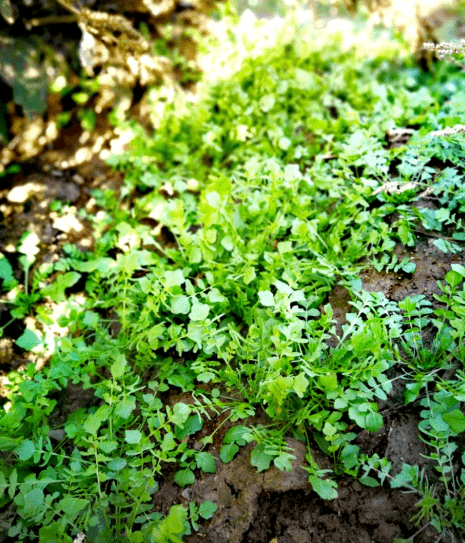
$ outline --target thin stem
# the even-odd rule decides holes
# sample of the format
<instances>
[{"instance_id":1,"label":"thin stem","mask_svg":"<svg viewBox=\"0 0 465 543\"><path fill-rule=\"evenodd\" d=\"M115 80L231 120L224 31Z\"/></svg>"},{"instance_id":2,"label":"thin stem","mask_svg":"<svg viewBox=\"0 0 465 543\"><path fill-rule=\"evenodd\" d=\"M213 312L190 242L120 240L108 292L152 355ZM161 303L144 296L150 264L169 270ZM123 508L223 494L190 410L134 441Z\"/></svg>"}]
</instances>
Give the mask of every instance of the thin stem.
<instances>
[{"instance_id":1,"label":"thin stem","mask_svg":"<svg viewBox=\"0 0 465 543\"><path fill-rule=\"evenodd\" d=\"M29 267L29 263L30 262L26 261L25 270L25 294L28 295L28 285Z\"/></svg>"},{"instance_id":2,"label":"thin stem","mask_svg":"<svg viewBox=\"0 0 465 543\"><path fill-rule=\"evenodd\" d=\"M80 11L75 8L71 4L64 0L57 0L58 3L63 7L69 11L75 14L75 15L79 15L80 13Z\"/></svg>"}]
</instances>

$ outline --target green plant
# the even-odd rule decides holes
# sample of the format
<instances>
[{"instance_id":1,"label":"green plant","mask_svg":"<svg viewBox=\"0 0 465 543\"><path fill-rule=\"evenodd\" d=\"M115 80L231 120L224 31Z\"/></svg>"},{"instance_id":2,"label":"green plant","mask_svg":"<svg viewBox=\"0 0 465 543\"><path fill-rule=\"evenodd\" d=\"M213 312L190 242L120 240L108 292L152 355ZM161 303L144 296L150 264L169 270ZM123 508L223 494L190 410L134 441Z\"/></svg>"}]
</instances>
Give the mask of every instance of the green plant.
<instances>
[{"instance_id":1,"label":"green plant","mask_svg":"<svg viewBox=\"0 0 465 543\"><path fill-rule=\"evenodd\" d=\"M443 380L443 370L463 363L464 267L455 263L442 284L437 307L423 296L410 296L397 303L382 294L363 290L359 272L372 264L379 270L415 274L415 264L393 253L399 243L412 250L423 235L435 235L441 248L454 252L463 246L461 178L464 156L461 138L436 140L429 134L443 122L454 123L460 107L441 82L445 76L458 89L464 76L452 69L427 76L407 62L398 62L390 52L366 60L354 50L343 52L337 42L318 47L300 27L284 27L274 48L246 58L231 78L199 85L196 103L185 94L176 94L172 102L163 95L152 117L158 128L153 134L114 113L112 121L134 131L130 150L108 160L125 174L122 192L92 191L100 212L92 218L96 247L86 254L67 244L62 259L36 278L13 308L21 319L44 297L68 304L56 322L64 329L48 366L37 372L32 365L9 376L7 411L0 418L0 448L5 459L0 478L2 504L11 515L10 536L22 541L70 540L82 530L90 541L177 542L211 516L218 504L173 505L164 519L152 507L162 478L168 473L181 488L195 483L198 473L214 474L219 462L232 462L242 446L254 442L250 461L260 472L273 465L282 470L290 470L294 456L285 437L292 435L308 445L306 470L313 488L324 500L337 497L337 477L351 475L370 487L387 481L424 492L419 516L443 530L461 530L462 481L454 469L462 425L463 371ZM444 498L431 502L431 485L411 468L393 477L388 459L363 455L354 440L361 429L376 433L384 424L378 403L390 401L395 380L405 382L407 402L422 412L420 430L428 443L430 459L437 465ZM329 299L334 287L346 288L351 301L339 334ZM56 399L67 394L71 384L92 398L64 416ZM387 149L386 132L406 124L419 126L406 145ZM218 460L209 445L224 422L238 423L225 433ZM0 259L0 272L6 290L16 287L12 266ZM331 468L320 468L310 452L317 445L329 458ZM436 209L424 208L421 197L428 188L435 197ZM84 293L77 299L67 293L79 281ZM268 424L252 424L250 418L261 412ZM208 436L204 428L209 418L216 427ZM87 102L93 87L75 100ZM255 51L255 45L244 43L242 50ZM81 118L91 129L92 117Z\"/></svg>"},{"instance_id":2,"label":"green plant","mask_svg":"<svg viewBox=\"0 0 465 543\"><path fill-rule=\"evenodd\" d=\"M430 452L426 458L430 460L435 471L433 482L418 466L403 465L401 472L391 480L391 487L396 488L404 488L420 494L421 498L416 505L419 509L413 519L417 525L424 520L436 528L439 533L449 533L453 540L460 541L464 535L465 487L465 455L460 453L458 446L453 440L457 435L465 431L465 416L460 409L460 405L452 393L443 390L438 392L431 399L428 394L421 404L426 408L422 413L422 420L419 425L422 438L428 446Z\"/></svg>"},{"instance_id":3,"label":"green plant","mask_svg":"<svg viewBox=\"0 0 465 543\"><path fill-rule=\"evenodd\" d=\"M44 270L36 272L33 277L32 285L29 284L30 268L34 261L36 256L39 251L38 246L39 241L38 236L30 232L26 232L21 238L17 248L19 254L18 261L21 265L24 275L24 289L20 288L18 280L15 278L12 266L4 255L1 255L0 266L0 277L2 281L3 290L7 291L1 302L9 307L10 320L0 328L0 336L3 335L5 328L18 319L22 319L29 314L34 306L43 297L37 286L38 281L42 278ZM36 334L31 330L27 330L15 341L19 346L28 350L38 345L40 341Z\"/></svg>"},{"instance_id":4,"label":"green plant","mask_svg":"<svg viewBox=\"0 0 465 543\"><path fill-rule=\"evenodd\" d=\"M406 328L401 345L408 357L407 362L411 369L405 391L405 402L410 403L419 400L421 420L419 424L420 436L428 448L428 454L424 456L430 461L430 473L416 465L403 464L401 471L393 477L390 473L390 463L385 459L360 457L353 462L357 469L362 468L361 482L376 486L388 477L392 488L401 488L419 495L418 511L412 519L418 526L424 521L435 527L439 534L447 533L455 541L461 541L464 532L465 480L464 457L458 444L465 429L465 417L461 405L464 398L464 376L462 371L458 371L453 379L444 380L439 377L438 372L448 368L457 362L464 363L463 340L464 328L461 316L463 312L464 290L458 290L465 277L465 269L461 265L453 264L451 271L446 274L445 283L438 283L444 294L436 297L443 305L435 309L421 296L406 298L398 305L404 312L403 324ZM423 331L432 325L437 329L431 345L425 345ZM376 479L370 474L377 474Z\"/></svg>"}]
</instances>

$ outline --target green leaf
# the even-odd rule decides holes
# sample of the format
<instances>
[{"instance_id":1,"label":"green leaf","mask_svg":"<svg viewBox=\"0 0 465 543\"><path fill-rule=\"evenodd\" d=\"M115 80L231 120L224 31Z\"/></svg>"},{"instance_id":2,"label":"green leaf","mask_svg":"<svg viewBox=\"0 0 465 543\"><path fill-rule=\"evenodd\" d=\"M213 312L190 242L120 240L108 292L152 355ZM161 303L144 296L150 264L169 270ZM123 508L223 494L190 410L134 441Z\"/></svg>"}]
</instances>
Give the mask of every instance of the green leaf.
<instances>
[{"instance_id":1,"label":"green leaf","mask_svg":"<svg viewBox=\"0 0 465 543\"><path fill-rule=\"evenodd\" d=\"M210 192L206 192L205 194L205 198L207 201L209 206L215 208L219 208L221 204L221 195L216 191L212 191Z\"/></svg>"},{"instance_id":2,"label":"green leaf","mask_svg":"<svg viewBox=\"0 0 465 543\"><path fill-rule=\"evenodd\" d=\"M170 419L176 425L181 427L187 420L190 414L192 409L189 405L182 402L179 402L174 405L173 410L173 414Z\"/></svg>"},{"instance_id":3,"label":"green leaf","mask_svg":"<svg viewBox=\"0 0 465 543\"><path fill-rule=\"evenodd\" d=\"M107 257L101 257L93 260L82 262L77 261L73 262L73 268L79 272L88 273L97 270L104 275L108 274L116 265L115 260L111 258Z\"/></svg>"},{"instance_id":4,"label":"green leaf","mask_svg":"<svg viewBox=\"0 0 465 543\"><path fill-rule=\"evenodd\" d=\"M304 395L309 384L309 382L306 378L302 372L301 374L300 374L294 378L293 387L294 392L302 399Z\"/></svg>"},{"instance_id":5,"label":"green leaf","mask_svg":"<svg viewBox=\"0 0 465 543\"><path fill-rule=\"evenodd\" d=\"M176 536L181 536L185 531L187 516L187 511L181 504L170 507L169 514L156 525L151 534L151 540L158 543L182 543L182 540Z\"/></svg>"},{"instance_id":6,"label":"green leaf","mask_svg":"<svg viewBox=\"0 0 465 543\"><path fill-rule=\"evenodd\" d=\"M322 479L314 475L309 475L309 481L313 489L321 498L325 500L332 499L336 499L338 496L337 490L337 486L336 482L329 479Z\"/></svg>"},{"instance_id":7,"label":"green leaf","mask_svg":"<svg viewBox=\"0 0 465 543\"><path fill-rule=\"evenodd\" d=\"M278 456L274 458L273 462L276 467L281 471L285 471L290 472L292 469L291 458L296 458L291 455L285 452L283 452Z\"/></svg>"},{"instance_id":8,"label":"green leaf","mask_svg":"<svg viewBox=\"0 0 465 543\"><path fill-rule=\"evenodd\" d=\"M250 267L246 269L243 276L243 280L246 285L250 284L256 277L255 267Z\"/></svg>"},{"instance_id":9,"label":"green leaf","mask_svg":"<svg viewBox=\"0 0 465 543\"><path fill-rule=\"evenodd\" d=\"M445 279L448 284L453 288L457 287L463 280L463 276L459 272L452 270L446 274Z\"/></svg>"},{"instance_id":10,"label":"green leaf","mask_svg":"<svg viewBox=\"0 0 465 543\"><path fill-rule=\"evenodd\" d=\"M419 382L413 383L409 383L406 385L406 389L404 393L405 399L405 403L406 405L417 399L418 396L423 385L423 384L420 380Z\"/></svg>"},{"instance_id":11,"label":"green leaf","mask_svg":"<svg viewBox=\"0 0 465 543\"><path fill-rule=\"evenodd\" d=\"M264 470L268 469L273 459L273 456L265 452L265 444L259 444L254 449L251 454L251 464L257 468L258 472L264 471Z\"/></svg>"},{"instance_id":12,"label":"green leaf","mask_svg":"<svg viewBox=\"0 0 465 543\"><path fill-rule=\"evenodd\" d=\"M366 486L371 487L379 487L380 485L379 481L371 477L367 476L359 478L359 482Z\"/></svg>"},{"instance_id":13,"label":"green leaf","mask_svg":"<svg viewBox=\"0 0 465 543\"><path fill-rule=\"evenodd\" d=\"M267 386L268 389L272 395L274 401L281 405L285 399L291 391L293 386L294 380L291 376L285 376L279 375L273 380L268 383Z\"/></svg>"},{"instance_id":14,"label":"green leaf","mask_svg":"<svg viewBox=\"0 0 465 543\"><path fill-rule=\"evenodd\" d=\"M457 253L461 252L462 248L458 245L450 242L450 241L442 239L438 239L433 242L434 246L438 248L440 250L445 253L451 252L453 253Z\"/></svg>"},{"instance_id":15,"label":"green leaf","mask_svg":"<svg viewBox=\"0 0 465 543\"><path fill-rule=\"evenodd\" d=\"M70 461L70 466L71 470L75 473L79 473L82 471L82 467L81 463L76 461L72 461L71 463Z\"/></svg>"},{"instance_id":16,"label":"green leaf","mask_svg":"<svg viewBox=\"0 0 465 543\"><path fill-rule=\"evenodd\" d=\"M313 432L312 434L317 444L320 448L325 454L330 455L331 451L329 449L330 445L328 441L325 439L323 435L318 432Z\"/></svg>"},{"instance_id":17,"label":"green leaf","mask_svg":"<svg viewBox=\"0 0 465 543\"><path fill-rule=\"evenodd\" d=\"M70 287L75 285L79 280L81 278L81 274L74 271L72 271L58 276L52 284L48 285L42 289L42 294L45 296L49 296L53 302L59 303L65 301L66 297L65 290Z\"/></svg>"},{"instance_id":18,"label":"green leaf","mask_svg":"<svg viewBox=\"0 0 465 543\"><path fill-rule=\"evenodd\" d=\"M348 404L348 402L343 398L336 398L336 399L334 402L334 408L337 410L342 410L346 408Z\"/></svg>"},{"instance_id":19,"label":"green leaf","mask_svg":"<svg viewBox=\"0 0 465 543\"><path fill-rule=\"evenodd\" d=\"M226 299L217 288L212 288L208 293L208 298L209 302L214 303L222 303L226 301Z\"/></svg>"},{"instance_id":20,"label":"green leaf","mask_svg":"<svg viewBox=\"0 0 465 543\"><path fill-rule=\"evenodd\" d=\"M259 291L258 294L260 301L263 306L269 307L273 307L275 304L274 297L271 291L267 290L265 291Z\"/></svg>"},{"instance_id":21,"label":"green leaf","mask_svg":"<svg viewBox=\"0 0 465 543\"><path fill-rule=\"evenodd\" d=\"M289 182L302 179L302 175L298 164L287 164L284 169L284 177L285 181ZM280 242L281 246L277 249L281 252L290 252L282 249L286 246L282 244L289 244L292 242Z\"/></svg>"},{"instance_id":22,"label":"green leaf","mask_svg":"<svg viewBox=\"0 0 465 543\"><path fill-rule=\"evenodd\" d=\"M189 417L185 423L182 428L176 427L174 433L178 440L182 440L189 435L195 434L197 432L203 427L204 421L200 416L196 414Z\"/></svg>"},{"instance_id":23,"label":"green leaf","mask_svg":"<svg viewBox=\"0 0 465 543\"><path fill-rule=\"evenodd\" d=\"M17 345L27 351L29 351L38 346L41 342L41 340L32 330L26 329L23 333L15 342Z\"/></svg>"},{"instance_id":24,"label":"green leaf","mask_svg":"<svg viewBox=\"0 0 465 543\"><path fill-rule=\"evenodd\" d=\"M215 458L210 453L206 452L201 452L196 455L195 459L197 466L201 470L206 473L216 473L216 465Z\"/></svg>"},{"instance_id":25,"label":"green leaf","mask_svg":"<svg viewBox=\"0 0 465 543\"><path fill-rule=\"evenodd\" d=\"M459 264L453 263L451 266L452 270L458 273L464 277L465 279L465 268L464 266Z\"/></svg>"},{"instance_id":26,"label":"green leaf","mask_svg":"<svg viewBox=\"0 0 465 543\"><path fill-rule=\"evenodd\" d=\"M294 71L295 85L300 89L308 91L309 90L317 85L316 76L313 72L300 68L295 67Z\"/></svg>"},{"instance_id":27,"label":"green leaf","mask_svg":"<svg viewBox=\"0 0 465 543\"><path fill-rule=\"evenodd\" d=\"M13 289L16 284L16 281L13 273L13 269L7 258L2 254L0 252L0 277L3 281L3 287L7 290Z\"/></svg>"},{"instance_id":28,"label":"green leaf","mask_svg":"<svg viewBox=\"0 0 465 543\"><path fill-rule=\"evenodd\" d=\"M459 433L465 431L465 416L462 411L456 409L442 415L443 420L447 423L454 432Z\"/></svg>"},{"instance_id":29,"label":"green leaf","mask_svg":"<svg viewBox=\"0 0 465 543\"><path fill-rule=\"evenodd\" d=\"M448 209L444 208L441 208L435 211L435 217L438 221L443 222L449 219L450 217L450 212Z\"/></svg>"},{"instance_id":30,"label":"green leaf","mask_svg":"<svg viewBox=\"0 0 465 543\"><path fill-rule=\"evenodd\" d=\"M69 535L65 534L62 522L56 521L50 523L46 526L42 526L39 530L39 538L38 543L73 543L73 539Z\"/></svg>"},{"instance_id":31,"label":"green leaf","mask_svg":"<svg viewBox=\"0 0 465 543\"><path fill-rule=\"evenodd\" d=\"M234 457L239 450L239 446L234 443L230 443L222 446L220 450L220 458L223 463L229 463Z\"/></svg>"},{"instance_id":32,"label":"green leaf","mask_svg":"<svg viewBox=\"0 0 465 543\"><path fill-rule=\"evenodd\" d=\"M180 295L172 298L170 304L171 309L172 313L177 314L188 314L190 310L191 306L190 302L188 297L184 295Z\"/></svg>"},{"instance_id":33,"label":"green leaf","mask_svg":"<svg viewBox=\"0 0 465 543\"><path fill-rule=\"evenodd\" d=\"M84 430L88 433L92 435L96 435L101 425L102 421L101 419L94 414L89 414L86 420L83 425Z\"/></svg>"},{"instance_id":34,"label":"green leaf","mask_svg":"<svg viewBox=\"0 0 465 543\"><path fill-rule=\"evenodd\" d=\"M130 417L136 406L135 398L131 396L124 398L117 403L115 410L115 414L126 420Z\"/></svg>"},{"instance_id":35,"label":"green leaf","mask_svg":"<svg viewBox=\"0 0 465 543\"><path fill-rule=\"evenodd\" d=\"M42 488L36 487L30 491L23 497L24 501L24 506L26 510L33 510L42 509L44 502L44 494Z\"/></svg>"},{"instance_id":36,"label":"green leaf","mask_svg":"<svg viewBox=\"0 0 465 543\"><path fill-rule=\"evenodd\" d=\"M195 481L195 477L193 472L191 469L187 468L179 471L175 473L174 480L179 486L183 487L194 483Z\"/></svg>"},{"instance_id":37,"label":"green leaf","mask_svg":"<svg viewBox=\"0 0 465 543\"><path fill-rule=\"evenodd\" d=\"M114 458L114 459L110 461L107 465L108 469L117 472L121 471L127 465L127 461L125 459L121 458Z\"/></svg>"},{"instance_id":38,"label":"green leaf","mask_svg":"<svg viewBox=\"0 0 465 543\"><path fill-rule=\"evenodd\" d=\"M216 375L215 373L210 371L205 371L207 372L203 372L197 375L197 381L205 383L207 383L215 379Z\"/></svg>"},{"instance_id":39,"label":"green leaf","mask_svg":"<svg viewBox=\"0 0 465 543\"><path fill-rule=\"evenodd\" d=\"M269 112L273 107L275 103L275 98L273 94L268 94L261 97L260 102L260 109L265 113Z\"/></svg>"},{"instance_id":40,"label":"green leaf","mask_svg":"<svg viewBox=\"0 0 465 543\"><path fill-rule=\"evenodd\" d=\"M110 371L111 369L112 378L117 379L123 376L125 372L125 369L127 365L127 361L125 355L122 353L118 353L115 361L111 366Z\"/></svg>"},{"instance_id":41,"label":"green leaf","mask_svg":"<svg viewBox=\"0 0 465 543\"><path fill-rule=\"evenodd\" d=\"M97 329L99 323L101 318L99 314L93 311L86 311L82 320L83 324L89 327L90 328Z\"/></svg>"},{"instance_id":42,"label":"green leaf","mask_svg":"<svg viewBox=\"0 0 465 543\"><path fill-rule=\"evenodd\" d=\"M229 429L226 433L223 439L224 443L236 443L241 446L243 446L247 443L243 437L244 433L248 430L245 426L241 425L237 425Z\"/></svg>"},{"instance_id":43,"label":"green leaf","mask_svg":"<svg viewBox=\"0 0 465 543\"><path fill-rule=\"evenodd\" d=\"M337 381L337 376L335 375L320 375L318 379L320 384L322 388L325 392L331 392L337 389L338 384Z\"/></svg>"},{"instance_id":44,"label":"green leaf","mask_svg":"<svg viewBox=\"0 0 465 543\"><path fill-rule=\"evenodd\" d=\"M187 253L189 259L189 263L193 264L197 264L201 262L202 260L202 252L199 247L192 246L188 248Z\"/></svg>"},{"instance_id":45,"label":"green leaf","mask_svg":"<svg viewBox=\"0 0 465 543\"><path fill-rule=\"evenodd\" d=\"M194 303L192 306L191 312L189 314L189 318L193 321L202 321L206 319L209 313L210 309L210 307L206 304L198 303Z\"/></svg>"},{"instance_id":46,"label":"green leaf","mask_svg":"<svg viewBox=\"0 0 465 543\"><path fill-rule=\"evenodd\" d=\"M198 512L201 517L206 520L212 518L213 514L217 511L218 507L216 504L209 500L208 500L204 502L199 506Z\"/></svg>"},{"instance_id":47,"label":"green leaf","mask_svg":"<svg viewBox=\"0 0 465 543\"><path fill-rule=\"evenodd\" d=\"M3 471L0 471L0 501L3 496L6 490L12 487L11 486L9 483L8 484L4 474ZM13 496L10 496L10 500L12 497Z\"/></svg>"},{"instance_id":48,"label":"green leaf","mask_svg":"<svg viewBox=\"0 0 465 543\"><path fill-rule=\"evenodd\" d=\"M108 420L110 416L111 412L111 407L107 404L103 404L96 410L95 415L101 422Z\"/></svg>"},{"instance_id":49,"label":"green leaf","mask_svg":"<svg viewBox=\"0 0 465 543\"><path fill-rule=\"evenodd\" d=\"M11 500L14 496L16 492L17 486L18 477L17 470L13 469L10 475L8 493L8 494ZM0 472L0 473L3 477L3 472ZM3 492L0 492L0 497L2 493ZM1 483L0 481L0 485L1 487Z\"/></svg>"},{"instance_id":50,"label":"green leaf","mask_svg":"<svg viewBox=\"0 0 465 543\"><path fill-rule=\"evenodd\" d=\"M375 432L379 430L383 425L383 419L381 415L379 413L375 412L371 412L366 415L365 422L365 427L368 431L373 432Z\"/></svg>"},{"instance_id":51,"label":"green leaf","mask_svg":"<svg viewBox=\"0 0 465 543\"><path fill-rule=\"evenodd\" d=\"M411 274L415 272L416 268L416 264L412 262L408 262L404 264L402 264L402 270L406 273L407 273Z\"/></svg>"},{"instance_id":52,"label":"green leaf","mask_svg":"<svg viewBox=\"0 0 465 543\"><path fill-rule=\"evenodd\" d=\"M91 132L94 130L96 122L96 116L95 111L91 108L87 108L83 109L78 109L77 114L79 120L82 128L86 131Z\"/></svg>"},{"instance_id":53,"label":"green leaf","mask_svg":"<svg viewBox=\"0 0 465 543\"><path fill-rule=\"evenodd\" d=\"M62 498L58 503L58 505L63 512L68 515L73 516L84 509L89 503L89 501L85 499L82 499L70 497Z\"/></svg>"},{"instance_id":54,"label":"green leaf","mask_svg":"<svg viewBox=\"0 0 465 543\"><path fill-rule=\"evenodd\" d=\"M139 444L143 436L143 434L138 430L125 430L125 442L129 444Z\"/></svg>"},{"instance_id":55,"label":"green leaf","mask_svg":"<svg viewBox=\"0 0 465 543\"><path fill-rule=\"evenodd\" d=\"M289 138L285 137L281 137L279 140L278 145L280 149L285 151L289 149L291 147L292 143L292 142Z\"/></svg>"},{"instance_id":56,"label":"green leaf","mask_svg":"<svg viewBox=\"0 0 465 543\"><path fill-rule=\"evenodd\" d=\"M225 236L221 241L221 245L228 251L232 251L234 248L234 244L232 238L229 236Z\"/></svg>"},{"instance_id":57,"label":"green leaf","mask_svg":"<svg viewBox=\"0 0 465 543\"><path fill-rule=\"evenodd\" d=\"M21 461L25 461L30 459L35 454L36 450L35 444L30 440L24 440L21 444L15 451Z\"/></svg>"},{"instance_id":58,"label":"green leaf","mask_svg":"<svg viewBox=\"0 0 465 543\"><path fill-rule=\"evenodd\" d=\"M178 270L170 271L166 271L164 275L165 279L165 285L168 289L169 288L173 286L180 286L185 283L185 279L183 273L181 269L176 269Z\"/></svg>"},{"instance_id":59,"label":"green leaf","mask_svg":"<svg viewBox=\"0 0 465 543\"><path fill-rule=\"evenodd\" d=\"M164 331L165 331L165 326L162 324L158 324L153 326L147 331L147 339L151 348L155 350L158 349L159 344L159 340L162 336Z\"/></svg>"},{"instance_id":60,"label":"green leaf","mask_svg":"<svg viewBox=\"0 0 465 543\"><path fill-rule=\"evenodd\" d=\"M418 480L419 472L419 468L417 465L413 466L403 463L401 470L390 482L391 488L399 488L405 486L409 486L413 480Z\"/></svg>"}]
</instances>

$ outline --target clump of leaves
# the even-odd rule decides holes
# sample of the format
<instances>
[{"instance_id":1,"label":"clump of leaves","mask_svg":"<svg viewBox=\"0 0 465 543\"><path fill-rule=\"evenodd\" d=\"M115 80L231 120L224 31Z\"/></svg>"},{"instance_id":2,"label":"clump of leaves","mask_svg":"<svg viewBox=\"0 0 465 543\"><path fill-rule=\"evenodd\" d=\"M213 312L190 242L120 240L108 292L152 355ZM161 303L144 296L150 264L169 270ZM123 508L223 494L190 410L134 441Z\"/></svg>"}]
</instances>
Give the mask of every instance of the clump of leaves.
<instances>
[{"instance_id":1,"label":"clump of leaves","mask_svg":"<svg viewBox=\"0 0 465 543\"><path fill-rule=\"evenodd\" d=\"M110 191L93 193L102 210L94 222L96 245L94 253L83 255L71 250L54 270L64 272L46 292L64 298L67 281L78 275L85 280L85 298L71 307L57 322L71 330L58 344L49 366L38 372L31 366L12 380L8 390L9 410L0 420L4 440L0 444L7 458L2 481L4 505L17 515L10 536L22 540L71 536L83 529L90 539L126 537L128 541L177 541L214 512L215 503L172 507L165 519L153 510L152 500L167 464L175 464L174 479L181 487L193 484L198 473L215 473L218 462L231 462L241 446L254 441L251 463L261 471L273 465L290 470L293 456L285 438L289 433L309 444L306 467L312 487L325 500L337 497L336 475L350 474L374 485L373 468L386 480L389 463L379 458L364 459L353 441L360 430L378 431L384 422L377 403L390 399L393 373L408 368L408 391L416 401L422 386L438 369L463 358L462 296L455 290L463 277L461 266L447 275L439 310L419 296L395 304L380 293L364 292L357 273L373 259L378 265L415 273L409 262L394 262L392 255L397 242L413 247L422 228L441 234L445 227L459 248L462 242L461 202L454 191L464 156L461 141L433 140L426 134L454 113L434 75L428 88L420 72L410 66L394 66L390 57L353 60L355 51L343 52L336 43L316 48L298 28L261 57L247 59L234 77L199 90L198 103L181 96L165 106L154 135L135 125L131 150L109 161L125 172L125 186L119 198ZM95 401L60 419L56 412L56 391L65 392L70 383L92 392ZM212 435L192 443L208 417L221 415L238 424L227 432L217 459L210 448ZM328 295L335 285L347 288L353 305L338 336ZM409 123L420 127L402 147L386 148L386 131ZM417 189L433 185L438 204L433 214L419 205ZM315 443L332 459L333 469L321 469L309 452ZM422 343L424 327L434 328L436 341L429 352ZM397 194L385 189L392 175L409 189ZM270 425L254 426L246 421L262 409ZM174 391L193 397L170 405L163 400ZM447 161L454 172L435 171L433 159ZM458 84L464 76L450 71L450 81ZM445 415L459 411L456 401Z\"/></svg>"}]
</instances>

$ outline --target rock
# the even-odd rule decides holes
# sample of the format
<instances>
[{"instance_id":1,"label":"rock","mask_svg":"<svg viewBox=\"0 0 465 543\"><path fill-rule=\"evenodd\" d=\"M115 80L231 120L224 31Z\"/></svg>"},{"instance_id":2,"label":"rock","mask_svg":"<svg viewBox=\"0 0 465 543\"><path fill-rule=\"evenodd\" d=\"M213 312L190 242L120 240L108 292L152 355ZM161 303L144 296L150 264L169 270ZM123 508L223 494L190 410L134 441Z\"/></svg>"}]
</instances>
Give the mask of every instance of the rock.
<instances>
[{"instance_id":1,"label":"rock","mask_svg":"<svg viewBox=\"0 0 465 543\"><path fill-rule=\"evenodd\" d=\"M60 180L52 179L36 174L30 176L26 182L12 188L7 195L7 200L11 203L18 204L22 204L34 197L40 200L44 199L50 201L57 199L73 203L80 197L80 188L74 183Z\"/></svg>"},{"instance_id":2,"label":"rock","mask_svg":"<svg viewBox=\"0 0 465 543\"><path fill-rule=\"evenodd\" d=\"M79 233L83 231L84 227L80 220L75 216L77 215L70 213L66 214L56 218L53 222L53 227L58 230L59 230L68 234L72 232Z\"/></svg>"},{"instance_id":3,"label":"rock","mask_svg":"<svg viewBox=\"0 0 465 543\"><path fill-rule=\"evenodd\" d=\"M294 543L311 543L310 534L304 530L295 526L292 526L287 529L285 533L288 541Z\"/></svg>"},{"instance_id":4,"label":"rock","mask_svg":"<svg viewBox=\"0 0 465 543\"><path fill-rule=\"evenodd\" d=\"M9 338L0 338L0 364L9 364L13 358L14 353L13 350L13 341Z\"/></svg>"}]
</instances>

